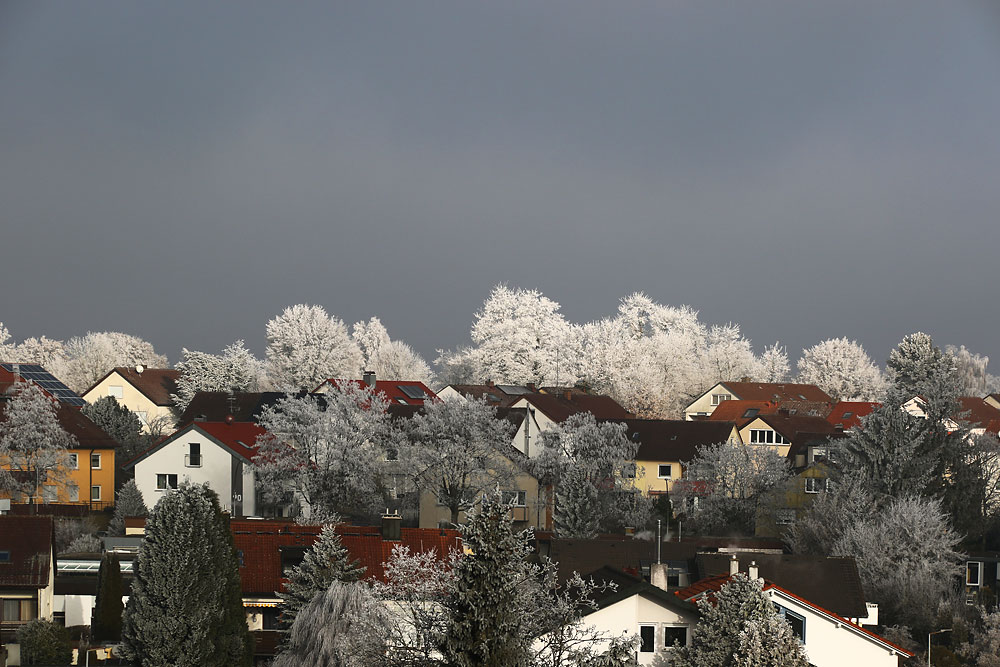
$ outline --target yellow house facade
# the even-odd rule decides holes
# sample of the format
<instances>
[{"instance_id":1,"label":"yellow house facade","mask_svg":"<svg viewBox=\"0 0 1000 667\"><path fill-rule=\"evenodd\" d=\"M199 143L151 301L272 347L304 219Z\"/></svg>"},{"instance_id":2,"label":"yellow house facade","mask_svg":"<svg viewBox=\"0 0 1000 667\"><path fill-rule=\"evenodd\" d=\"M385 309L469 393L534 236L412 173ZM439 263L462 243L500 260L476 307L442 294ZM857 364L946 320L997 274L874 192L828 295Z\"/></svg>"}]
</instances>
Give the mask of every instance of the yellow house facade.
<instances>
[{"instance_id":1,"label":"yellow house facade","mask_svg":"<svg viewBox=\"0 0 1000 667\"><path fill-rule=\"evenodd\" d=\"M511 502L515 529L534 528L540 530L551 530L551 511L547 504L545 495L534 477L524 472L518 472L509 488L502 488L506 498ZM439 501L436 493L424 490L419 495L419 528L453 527L451 523L451 510ZM459 512L459 524L466 522L465 512Z\"/></svg>"}]
</instances>

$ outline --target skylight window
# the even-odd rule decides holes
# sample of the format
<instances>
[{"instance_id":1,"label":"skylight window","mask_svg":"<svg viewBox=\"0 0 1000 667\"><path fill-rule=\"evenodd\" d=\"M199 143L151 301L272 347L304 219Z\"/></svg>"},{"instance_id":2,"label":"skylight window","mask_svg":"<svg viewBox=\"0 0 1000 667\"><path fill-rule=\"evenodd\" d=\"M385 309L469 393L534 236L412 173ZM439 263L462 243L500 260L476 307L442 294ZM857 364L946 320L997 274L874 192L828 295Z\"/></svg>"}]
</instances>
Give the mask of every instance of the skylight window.
<instances>
[{"instance_id":1,"label":"skylight window","mask_svg":"<svg viewBox=\"0 0 1000 667\"><path fill-rule=\"evenodd\" d=\"M852 417L853 416L853 412L845 412L842 418L844 419L848 419Z\"/></svg>"},{"instance_id":2,"label":"skylight window","mask_svg":"<svg viewBox=\"0 0 1000 667\"><path fill-rule=\"evenodd\" d=\"M750 408L745 411L743 418L751 418L756 417L759 413L759 409L755 408Z\"/></svg>"}]
</instances>

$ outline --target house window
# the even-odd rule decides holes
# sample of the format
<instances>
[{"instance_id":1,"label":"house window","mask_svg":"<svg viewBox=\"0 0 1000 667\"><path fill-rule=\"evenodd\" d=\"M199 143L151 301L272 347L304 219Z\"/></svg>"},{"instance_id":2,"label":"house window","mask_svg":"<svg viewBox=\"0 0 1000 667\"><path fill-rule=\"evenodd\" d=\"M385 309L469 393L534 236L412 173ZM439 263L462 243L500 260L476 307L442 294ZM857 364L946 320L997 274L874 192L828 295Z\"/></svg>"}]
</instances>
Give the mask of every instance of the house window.
<instances>
[{"instance_id":1,"label":"house window","mask_svg":"<svg viewBox=\"0 0 1000 667\"><path fill-rule=\"evenodd\" d=\"M794 523L795 519L795 509L780 509L777 511L775 521L777 525L790 525Z\"/></svg>"},{"instance_id":2,"label":"house window","mask_svg":"<svg viewBox=\"0 0 1000 667\"><path fill-rule=\"evenodd\" d=\"M166 474L160 473L156 475L156 490L176 489L178 487L177 474Z\"/></svg>"},{"instance_id":3,"label":"house window","mask_svg":"<svg viewBox=\"0 0 1000 667\"><path fill-rule=\"evenodd\" d=\"M981 563L977 562L967 562L966 585L969 586L980 586L980 579Z\"/></svg>"},{"instance_id":4,"label":"house window","mask_svg":"<svg viewBox=\"0 0 1000 667\"><path fill-rule=\"evenodd\" d=\"M794 634L803 644L805 641L805 629L806 621L804 616L795 613L780 605L774 604L779 616L783 617L790 625Z\"/></svg>"},{"instance_id":5,"label":"house window","mask_svg":"<svg viewBox=\"0 0 1000 667\"><path fill-rule=\"evenodd\" d=\"M522 490L515 491L503 491L503 499L505 503L518 507L522 507L526 506L526 491Z\"/></svg>"},{"instance_id":6,"label":"house window","mask_svg":"<svg viewBox=\"0 0 1000 667\"><path fill-rule=\"evenodd\" d=\"M91 469L101 469L101 454L91 454Z\"/></svg>"},{"instance_id":7,"label":"house window","mask_svg":"<svg viewBox=\"0 0 1000 667\"><path fill-rule=\"evenodd\" d=\"M148 426L148 415L147 411L136 411L135 414L143 426Z\"/></svg>"},{"instance_id":8,"label":"house window","mask_svg":"<svg viewBox=\"0 0 1000 667\"><path fill-rule=\"evenodd\" d=\"M725 401L733 399L730 394L713 394L711 398L712 404L714 407Z\"/></svg>"},{"instance_id":9,"label":"house window","mask_svg":"<svg viewBox=\"0 0 1000 667\"><path fill-rule=\"evenodd\" d=\"M33 620L37 617L37 602L32 599L5 599L0 610L0 622L7 623L24 623Z\"/></svg>"},{"instance_id":10,"label":"house window","mask_svg":"<svg viewBox=\"0 0 1000 667\"><path fill-rule=\"evenodd\" d=\"M664 648L672 648L676 646L683 647L687 645L687 626L664 626L663 630L664 634Z\"/></svg>"},{"instance_id":11,"label":"house window","mask_svg":"<svg viewBox=\"0 0 1000 667\"><path fill-rule=\"evenodd\" d=\"M847 411L849 412L844 412L842 416L842 419L848 419L852 417L853 416L853 412Z\"/></svg>"},{"instance_id":12,"label":"house window","mask_svg":"<svg viewBox=\"0 0 1000 667\"><path fill-rule=\"evenodd\" d=\"M120 400L123 396L123 386L108 385L108 395Z\"/></svg>"},{"instance_id":13,"label":"house window","mask_svg":"<svg viewBox=\"0 0 1000 667\"><path fill-rule=\"evenodd\" d=\"M743 418L752 418L757 416L760 410L756 408L750 408L745 411Z\"/></svg>"},{"instance_id":14,"label":"house window","mask_svg":"<svg viewBox=\"0 0 1000 667\"><path fill-rule=\"evenodd\" d=\"M811 478L805 478L805 492L811 494L827 492L827 479L823 478Z\"/></svg>"},{"instance_id":15,"label":"house window","mask_svg":"<svg viewBox=\"0 0 1000 667\"><path fill-rule=\"evenodd\" d=\"M0 552L0 563L5 563L10 562L11 557L10 556L10 551L6 550Z\"/></svg>"},{"instance_id":16,"label":"house window","mask_svg":"<svg viewBox=\"0 0 1000 667\"><path fill-rule=\"evenodd\" d=\"M92 485L91 488L91 501L101 501L101 485Z\"/></svg>"},{"instance_id":17,"label":"house window","mask_svg":"<svg viewBox=\"0 0 1000 667\"><path fill-rule=\"evenodd\" d=\"M69 501L72 502L79 502L79 486L75 484L72 484L67 487L68 491Z\"/></svg>"},{"instance_id":18,"label":"house window","mask_svg":"<svg viewBox=\"0 0 1000 667\"><path fill-rule=\"evenodd\" d=\"M669 479L672 477L672 465L668 464L658 464L658 478Z\"/></svg>"},{"instance_id":19,"label":"house window","mask_svg":"<svg viewBox=\"0 0 1000 667\"><path fill-rule=\"evenodd\" d=\"M68 467L74 470L79 469L78 453L72 453L68 455Z\"/></svg>"},{"instance_id":20,"label":"house window","mask_svg":"<svg viewBox=\"0 0 1000 667\"><path fill-rule=\"evenodd\" d=\"M54 503L58 501L57 487L55 486L47 485L43 487L43 503Z\"/></svg>"},{"instance_id":21,"label":"house window","mask_svg":"<svg viewBox=\"0 0 1000 667\"><path fill-rule=\"evenodd\" d=\"M655 631L656 629L654 625L640 625L640 646L639 651L643 653L651 653L655 651Z\"/></svg>"},{"instance_id":22,"label":"house window","mask_svg":"<svg viewBox=\"0 0 1000 667\"><path fill-rule=\"evenodd\" d=\"M385 461L399 461L399 454L398 449L390 447L386 449Z\"/></svg>"},{"instance_id":23,"label":"house window","mask_svg":"<svg viewBox=\"0 0 1000 667\"><path fill-rule=\"evenodd\" d=\"M785 438L771 429L751 429L749 432L749 440L751 444L790 444Z\"/></svg>"},{"instance_id":24,"label":"house window","mask_svg":"<svg viewBox=\"0 0 1000 667\"><path fill-rule=\"evenodd\" d=\"M189 443L189 451L186 457L186 467L200 467L202 463L200 451L200 443Z\"/></svg>"}]
</instances>

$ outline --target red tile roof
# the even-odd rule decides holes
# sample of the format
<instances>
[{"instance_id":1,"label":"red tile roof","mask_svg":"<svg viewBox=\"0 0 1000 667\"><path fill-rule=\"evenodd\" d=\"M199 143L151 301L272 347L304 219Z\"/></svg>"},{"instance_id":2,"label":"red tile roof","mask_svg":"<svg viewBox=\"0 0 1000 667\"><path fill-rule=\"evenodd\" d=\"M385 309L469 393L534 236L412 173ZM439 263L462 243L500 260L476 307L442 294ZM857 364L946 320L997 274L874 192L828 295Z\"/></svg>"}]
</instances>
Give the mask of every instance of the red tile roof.
<instances>
[{"instance_id":1,"label":"red tile roof","mask_svg":"<svg viewBox=\"0 0 1000 667\"><path fill-rule=\"evenodd\" d=\"M824 402L793 400L778 401L772 400L750 400L741 399L722 401L708 418L709 421L732 421L737 423L737 427L741 429L748 423L758 416L783 413L795 416L825 417L831 409L831 404Z\"/></svg>"},{"instance_id":2,"label":"red tile roof","mask_svg":"<svg viewBox=\"0 0 1000 667\"><path fill-rule=\"evenodd\" d=\"M983 428L995 434L1000 430L1000 409L986 403L984 399L976 397L960 397L958 400L960 404L959 413L963 413L960 417L973 428Z\"/></svg>"},{"instance_id":3,"label":"red tile roof","mask_svg":"<svg viewBox=\"0 0 1000 667\"><path fill-rule=\"evenodd\" d=\"M721 383L737 398L747 400L803 401L833 403L832 398L818 387L811 384L743 382L727 382Z\"/></svg>"},{"instance_id":4,"label":"red tile roof","mask_svg":"<svg viewBox=\"0 0 1000 667\"><path fill-rule=\"evenodd\" d=\"M596 419L608 419L621 420L635 417L609 396L583 393L584 392L567 392L563 394L551 394L536 392L520 396L551 419L556 422L563 422L572 415L589 411Z\"/></svg>"},{"instance_id":5,"label":"red tile roof","mask_svg":"<svg viewBox=\"0 0 1000 667\"><path fill-rule=\"evenodd\" d=\"M53 518L48 516L28 516L0 515L0 551L10 552L10 560L6 563L0 563L0 588L43 588L48 585L54 539Z\"/></svg>"},{"instance_id":6,"label":"red tile roof","mask_svg":"<svg viewBox=\"0 0 1000 667\"><path fill-rule=\"evenodd\" d=\"M130 468L151 454L192 430L199 430L221 444L235 454L251 462L257 451L256 443L257 438L266 433L264 429L252 422L234 422L193 422L162 439L129 461L122 465L126 468Z\"/></svg>"},{"instance_id":7,"label":"red tile roof","mask_svg":"<svg viewBox=\"0 0 1000 667\"><path fill-rule=\"evenodd\" d=\"M75 437L76 443L72 448L89 449L114 449L118 447L118 443L78 409L59 401L56 413L57 420L64 431ZM0 401L0 422L6 421L5 408L9 396L1 396Z\"/></svg>"},{"instance_id":8,"label":"red tile roof","mask_svg":"<svg viewBox=\"0 0 1000 667\"><path fill-rule=\"evenodd\" d=\"M86 394L112 374L116 372L155 404L159 406L172 406L171 394L177 392L176 383L180 376L180 370L145 368L140 372L135 367L115 367L82 394Z\"/></svg>"},{"instance_id":9,"label":"red tile roof","mask_svg":"<svg viewBox=\"0 0 1000 667\"><path fill-rule=\"evenodd\" d=\"M285 520L231 520L235 548L241 553L240 577L244 595L251 594L272 596L283 588L281 547L309 548L319 535L321 527L301 525ZM396 545L408 546L412 552L434 552L444 559L450 552L461 549L460 533L456 530L438 529L401 528L401 541L382 540L380 528L375 526L352 526L340 525L337 530L350 557L366 568L364 578L385 581L384 565Z\"/></svg>"},{"instance_id":10,"label":"red tile roof","mask_svg":"<svg viewBox=\"0 0 1000 667\"><path fill-rule=\"evenodd\" d=\"M375 391L384 395L392 404L417 405L424 405L426 400L434 401L438 400L437 395L428 387L424 383L417 381L375 380ZM360 387L364 387L366 383L362 380L345 380L332 378L325 381L316 391L320 390L326 385L348 382L353 383ZM427 398L412 398L403 391L402 387L413 387L422 391Z\"/></svg>"},{"instance_id":11,"label":"red tile roof","mask_svg":"<svg viewBox=\"0 0 1000 667\"><path fill-rule=\"evenodd\" d=\"M834 425L839 427L846 431L855 429L860 427L861 423L860 419L870 414L880 407L881 403L871 402L852 402L842 401L837 403L827 417L827 421Z\"/></svg>"}]
</instances>

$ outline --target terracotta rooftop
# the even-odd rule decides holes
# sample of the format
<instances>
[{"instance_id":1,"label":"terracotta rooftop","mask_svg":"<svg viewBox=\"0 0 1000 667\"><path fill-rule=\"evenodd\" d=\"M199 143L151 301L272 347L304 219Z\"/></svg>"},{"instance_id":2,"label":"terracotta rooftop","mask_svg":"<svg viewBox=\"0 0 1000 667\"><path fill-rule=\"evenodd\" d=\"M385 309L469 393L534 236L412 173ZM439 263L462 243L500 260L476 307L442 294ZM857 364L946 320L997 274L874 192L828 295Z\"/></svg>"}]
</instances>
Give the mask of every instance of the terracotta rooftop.
<instances>
[{"instance_id":1,"label":"terracotta rooftop","mask_svg":"<svg viewBox=\"0 0 1000 667\"><path fill-rule=\"evenodd\" d=\"M961 418L973 428L982 428L995 434L1000 430L1000 410L986 402L983 398L973 397L960 397L958 400L960 404L959 410Z\"/></svg>"},{"instance_id":2,"label":"terracotta rooftop","mask_svg":"<svg viewBox=\"0 0 1000 667\"><path fill-rule=\"evenodd\" d=\"M778 402L795 401L833 403L832 398L816 386L811 384L781 383L736 382L727 381L722 383L736 398L746 400L780 401Z\"/></svg>"},{"instance_id":3,"label":"terracotta rooftop","mask_svg":"<svg viewBox=\"0 0 1000 667\"><path fill-rule=\"evenodd\" d=\"M439 397L421 381L375 380L374 392L383 394L392 404L413 405L423 406L426 401L435 401ZM320 392L324 387L345 382L354 384L363 388L366 384L364 380L347 380L330 378L317 388L315 392Z\"/></svg>"},{"instance_id":4,"label":"terracotta rooftop","mask_svg":"<svg viewBox=\"0 0 1000 667\"><path fill-rule=\"evenodd\" d=\"M115 372L158 406L168 407L172 405L171 395L177 392L176 382L180 376L180 371L169 369L144 368L141 372L135 367L115 367L83 393L85 395Z\"/></svg>"},{"instance_id":5,"label":"terracotta rooftop","mask_svg":"<svg viewBox=\"0 0 1000 667\"><path fill-rule=\"evenodd\" d=\"M733 421L741 429L756 417L762 415L785 413L792 415L810 416L823 418L827 416L831 408L831 404L825 402L803 401L747 400L742 399L722 401L708 418L709 421Z\"/></svg>"},{"instance_id":6,"label":"terracotta rooftop","mask_svg":"<svg viewBox=\"0 0 1000 667\"><path fill-rule=\"evenodd\" d=\"M881 407L881 403L871 402L853 402L841 401L836 404L826 418L832 424L836 427L840 427L844 431L852 430L861 426L861 418L865 417Z\"/></svg>"},{"instance_id":7,"label":"terracotta rooftop","mask_svg":"<svg viewBox=\"0 0 1000 667\"><path fill-rule=\"evenodd\" d=\"M201 431L241 458L251 462L257 451L256 443L257 438L267 432L254 423L232 421L232 423L224 422L195 422L179 429L172 434L162 439L129 461L122 465L126 468L130 468L153 453L182 436L193 429Z\"/></svg>"},{"instance_id":8,"label":"terracotta rooftop","mask_svg":"<svg viewBox=\"0 0 1000 667\"><path fill-rule=\"evenodd\" d=\"M118 443L78 409L61 402L57 406L56 415L57 420L63 430L75 437L75 443L71 448L90 449L114 449L118 447ZM6 420L5 409L10 396L0 396L0 423Z\"/></svg>"}]
</instances>

